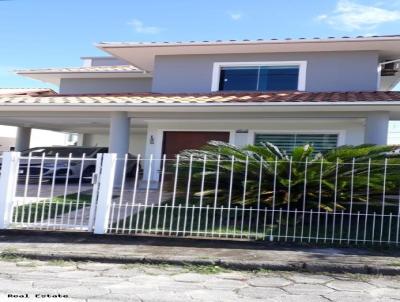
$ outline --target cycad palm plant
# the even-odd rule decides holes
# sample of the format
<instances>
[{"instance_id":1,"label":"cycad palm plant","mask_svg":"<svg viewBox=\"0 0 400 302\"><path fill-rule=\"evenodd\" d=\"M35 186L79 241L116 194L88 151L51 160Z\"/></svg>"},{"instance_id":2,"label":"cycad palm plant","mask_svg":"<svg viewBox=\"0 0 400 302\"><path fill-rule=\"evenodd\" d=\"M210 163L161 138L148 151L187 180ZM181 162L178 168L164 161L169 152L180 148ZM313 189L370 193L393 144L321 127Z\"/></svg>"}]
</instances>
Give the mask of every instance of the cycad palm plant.
<instances>
[{"instance_id":1,"label":"cycad palm plant","mask_svg":"<svg viewBox=\"0 0 400 302\"><path fill-rule=\"evenodd\" d=\"M183 192L188 192L188 180L190 179L189 193L192 201L225 206L232 205L268 207L274 206L279 207L332 210L337 209L346 209L350 204L378 203L383 194L390 195L397 195L400 181L400 159L396 152L397 146L374 146L368 145L339 147L324 154L315 154L313 146L308 145L294 148L290 155L269 143L261 145L251 145L241 148L223 142L211 141L204 148L197 150L185 150L180 155L178 188Z\"/></svg>"}]
</instances>

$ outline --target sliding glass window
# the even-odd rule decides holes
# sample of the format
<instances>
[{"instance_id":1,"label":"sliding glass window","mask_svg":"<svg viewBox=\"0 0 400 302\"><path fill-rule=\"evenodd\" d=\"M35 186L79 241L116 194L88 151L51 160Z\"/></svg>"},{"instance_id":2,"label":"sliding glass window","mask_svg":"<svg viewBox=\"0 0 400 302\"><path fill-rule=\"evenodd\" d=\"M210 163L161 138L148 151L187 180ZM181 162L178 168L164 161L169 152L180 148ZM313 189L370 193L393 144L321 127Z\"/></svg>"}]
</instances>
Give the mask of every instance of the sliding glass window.
<instances>
[{"instance_id":1,"label":"sliding glass window","mask_svg":"<svg viewBox=\"0 0 400 302\"><path fill-rule=\"evenodd\" d=\"M242 67L221 67L220 73L219 90L222 91L292 91L298 89L299 73L299 66L244 66Z\"/></svg>"}]
</instances>

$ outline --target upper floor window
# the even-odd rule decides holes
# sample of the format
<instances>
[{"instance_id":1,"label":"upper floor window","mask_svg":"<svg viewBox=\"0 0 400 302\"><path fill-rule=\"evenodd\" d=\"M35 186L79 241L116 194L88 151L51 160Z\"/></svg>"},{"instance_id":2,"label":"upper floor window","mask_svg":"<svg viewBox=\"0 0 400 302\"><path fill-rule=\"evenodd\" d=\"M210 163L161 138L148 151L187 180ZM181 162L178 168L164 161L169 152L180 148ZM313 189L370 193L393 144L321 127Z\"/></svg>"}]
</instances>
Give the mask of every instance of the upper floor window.
<instances>
[{"instance_id":1,"label":"upper floor window","mask_svg":"<svg viewBox=\"0 0 400 302\"><path fill-rule=\"evenodd\" d=\"M306 62L251 62L237 63L239 62L229 63L214 63L212 91L278 91L305 90L305 74Z\"/></svg>"}]
</instances>

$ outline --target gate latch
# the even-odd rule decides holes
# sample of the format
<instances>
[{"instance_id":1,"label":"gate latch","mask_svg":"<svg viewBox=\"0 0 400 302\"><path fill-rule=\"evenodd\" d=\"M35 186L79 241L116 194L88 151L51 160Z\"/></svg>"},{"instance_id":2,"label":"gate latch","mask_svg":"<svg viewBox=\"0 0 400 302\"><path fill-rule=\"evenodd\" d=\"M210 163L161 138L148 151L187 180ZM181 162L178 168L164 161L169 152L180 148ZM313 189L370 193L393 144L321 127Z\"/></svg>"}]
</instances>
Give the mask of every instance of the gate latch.
<instances>
[{"instance_id":1,"label":"gate latch","mask_svg":"<svg viewBox=\"0 0 400 302\"><path fill-rule=\"evenodd\" d=\"M91 184L94 185L98 183L98 173L93 173L92 176Z\"/></svg>"}]
</instances>

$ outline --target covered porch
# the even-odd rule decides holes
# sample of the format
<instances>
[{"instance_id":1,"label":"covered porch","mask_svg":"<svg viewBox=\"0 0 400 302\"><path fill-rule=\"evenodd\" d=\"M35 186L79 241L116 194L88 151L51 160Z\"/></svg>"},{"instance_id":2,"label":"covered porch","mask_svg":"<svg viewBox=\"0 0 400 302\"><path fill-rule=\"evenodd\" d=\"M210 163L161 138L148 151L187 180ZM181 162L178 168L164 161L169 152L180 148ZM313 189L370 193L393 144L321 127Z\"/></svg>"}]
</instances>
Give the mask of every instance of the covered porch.
<instances>
[{"instance_id":1,"label":"covered porch","mask_svg":"<svg viewBox=\"0 0 400 302\"><path fill-rule=\"evenodd\" d=\"M290 93L247 94L246 93L191 95L147 94L106 95L61 95L37 97L25 96L10 96L0 98L0 124L18 127L16 151L29 148L31 129L36 128L80 134L79 146L88 146L109 147L109 153L115 153L121 158L130 153L147 159L151 157L161 159L165 153L171 159L180 151L189 148L198 148L209 140L221 140L240 146L270 140L285 147L281 140L286 138L288 148L296 142L310 142L314 139L319 139L318 144L324 150L343 145L357 145L365 143L383 145L387 143L389 120L400 120L400 95L396 92L324 93L294 92ZM151 169L144 169L144 173L153 180L158 179L154 173L161 168L154 164Z\"/></svg>"}]
</instances>

